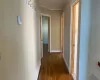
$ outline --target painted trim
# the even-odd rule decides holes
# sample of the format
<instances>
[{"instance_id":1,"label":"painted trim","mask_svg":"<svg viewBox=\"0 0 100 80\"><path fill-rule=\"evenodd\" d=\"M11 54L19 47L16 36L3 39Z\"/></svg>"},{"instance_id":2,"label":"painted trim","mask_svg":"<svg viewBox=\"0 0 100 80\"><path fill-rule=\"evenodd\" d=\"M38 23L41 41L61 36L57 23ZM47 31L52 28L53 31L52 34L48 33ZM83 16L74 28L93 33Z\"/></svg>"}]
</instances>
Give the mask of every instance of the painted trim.
<instances>
[{"instance_id":1,"label":"painted trim","mask_svg":"<svg viewBox=\"0 0 100 80\"><path fill-rule=\"evenodd\" d=\"M70 19L71 17L70 22L71 22L70 27L70 60L69 64L70 62L69 68L70 66L70 71L71 71L71 67L70 64L71 66L71 57L72 49L71 51L72 45L71 47L72 41L71 43L72 37L72 27L73 21L72 23L73 13L73 6L75 6L79 1L79 6L80 4L80 0L76 0L72 3L71 8L71 15ZM79 13L79 15L80 15L80 14ZM78 25L79 25L79 24L78 23ZM79 34L79 31L78 32ZM78 37L79 39L79 36ZM79 43L78 42L78 44L79 44Z\"/></svg>"},{"instance_id":2,"label":"painted trim","mask_svg":"<svg viewBox=\"0 0 100 80\"><path fill-rule=\"evenodd\" d=\"M53 52L63 52L60 50L51 50L50 53Z\"/></svg>"},{"instance_id":3,"label":"painted trim","mask_svg":"<svg viewBox=\"0 0 100 80\"><path fill-rule=\"evenodd\" d=\"M39 6L49 10L63 10L61 9L51 9L46 7L46 6L41 5Z\"/></svg>"},{"instance_id":4,"label":"painted trim","mask_svg":"<svg viewBox=\"0 0 100 80\"><path fill-rule=\"evenodd\" d=\"M41 15L51 17L51 15L50 14L40 13Z\"/></svg>"},{"instance_id":5,"label":"painted trim","mask_svg":"<svg viewBox=\"0 0 100 80\"><path fill-rule=\"evenodd\" d=\"M64 53L64 26L65 28L64 21L64 11L61 15L60 24L60 46L62 53ZM62 16L63 18L63 23L62 21ZM62 25L63 24L63 27ZM63 55L64 55L65 54L63 54Z\"/></svg>"},{"instance_id":6,"label":"painted trim","mask_svg":"<svg viewBox=\"0 0 100 80\"><path fill-rule=\"evenodd\" d=\"M78 46L77 50L78 48L77 53L78 53L77 58L77 62L78 60L77 65L77 80L79 80L79 64L80 52L80 27L81 23L80 25L81 21L80 22L81 18L81 0L79 0L79 20L78 27L79 25L78 30Z\"/></svg>"},{"instance_id":7,"label":"painted trim","mask_svg":"<svg viewBox=\"0 0 100 80\"><path fill-rule=\"evenodd\" d=\"M34 76L33 74L34 77L34 80L38 80L38 76L40 71L41 63L39 63L39 64L36 68L34 72Z\"/></svg>"},{"instance_id":8,"label":"painted trim","mask_svg":"<svg viewBox=\"0 0 100 80\"><path fill-rule=\"evenodd\" d=\"M76 76L73 72L73 74L71 74L74 80L76 80Z\"/></svg>"},{"instance_id":9,"label":"painted trim","mask_svg":"<svg viewBox=\"0 0 100 80\"><path fill-rule=\"evenodd\" d=\"M49 50L48 51L51 51L51 15L49 14L40 13L41 17L43 16L46 16L50 18L49 35L48 37L49 37L49 42L48 43L49 43ZM42 18L41 18L41 23L40 24L41 24L41 26L40 27L42 28ZM43 57L43 52L42 53L41 59ZM41 29L40 29L40 32L41 32ZM41 40L41 37L40 37L40 40ZM41 35L41 33L40 34ZM41 41L40 41L41 42Z\"/></svg>"},{"instance_id":10,"label":"painted trim","mask_svg":"<svg viewBox=\"0 0 100 80\"><path fill-rule=\"evenodd\" d=\"M72 12L73 7L73 3L71 6L71 12L70 23L71 23L70 26L70 59L69 64L70 62L69 67L69 71L71 74L71 65L70 67L71 63L71 53L72 53L71 49L72 45L71 47L72 41L71 43L72 35L72 17L73 13L72 15L73 10Z\"/></svg>"},{"instance_id":11,"label":"painted trim","mask_svg":"<svg viewBox=\"0 0 100 80\"><path fill-rule=\"evenodd\" d=\"M69 66L68 65L66 61L65 62L65 58L64 57L64 61L69 72L70 72Z\"/></svg>"},{"instance_id":12,"label":"painted trim","mask_svg":"<svg viewBox=\"0 0 100 80\"><path fill-rule=\"evenodd\" d=\"M81 10L81 0L77 0L75 1L71 4L71 16L70 23L71 21L70 28L70 41L71 39L72 31L72 14L73 16L72 12L73 6L79 2L79 20L78 27L79 25L78 30L78 42L77 55L77 77L74 75L76 74L72 74L72 75L75 80L78 80L79 80L78 76L79 78L79 60L80 52L79 54L80 48L80 24L81 16L80 18ZM70 63L71 65L71 46L70 47ZM71 67L70 69L71 66L69 65L69 71L71 71ZM70 42L70 46L71 45L71 41ZM75 79L75 78L75 77L77 78Z\"/></svg>"}]
</instances>

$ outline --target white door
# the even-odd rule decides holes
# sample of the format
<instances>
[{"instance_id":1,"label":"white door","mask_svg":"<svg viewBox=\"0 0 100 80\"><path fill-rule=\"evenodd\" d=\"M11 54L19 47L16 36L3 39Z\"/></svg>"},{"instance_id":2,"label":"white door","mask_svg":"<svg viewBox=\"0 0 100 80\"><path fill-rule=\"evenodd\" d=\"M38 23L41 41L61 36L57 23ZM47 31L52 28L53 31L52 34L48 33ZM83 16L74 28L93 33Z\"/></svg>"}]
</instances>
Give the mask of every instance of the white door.
<instances>
[{"instance_id":1,"label":"white door","mask_svg":"<svg viewBox=\"0 0 100 80\"><path fill-rule=\"evenodd\" d=\"M74 80L77 80L78 78L78 62L79 64L78 57L78 34L79 30L78 32L79 28L79 24L78 26L79 22L79 1L77 1L72 7L72 29L71 33L72 31L71 38L71 63L70 64L71 68L70 66L71 70L71 74L73 74Z\"/></svg>"},{"instance_id":2,"label":"white door","mask_svg":"<svg viewBox=\"0 0 100 80\"><path fill-rule=\"evenodd\" d=\"M78 64L77 60L78 56L77 58L78 54L78 51L77 53L78 47L78 26L79 22L78 24L79 18L79 3L77 3L75 7L76 11L75 9L75 47L74 51L75 49L74 53L75 51L74 58L74 73L76 78L77 74L77 64Z\"/></svg>"}]
</instances>

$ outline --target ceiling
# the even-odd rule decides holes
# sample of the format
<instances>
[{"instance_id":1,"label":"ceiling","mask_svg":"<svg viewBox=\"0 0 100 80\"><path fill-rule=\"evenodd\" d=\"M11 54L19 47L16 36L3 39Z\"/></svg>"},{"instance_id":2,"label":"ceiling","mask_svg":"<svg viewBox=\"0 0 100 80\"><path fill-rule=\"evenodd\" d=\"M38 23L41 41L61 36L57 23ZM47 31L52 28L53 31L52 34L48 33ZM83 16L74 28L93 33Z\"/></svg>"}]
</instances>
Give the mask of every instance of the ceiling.
<instances>
[{"instance_id":1,"label":"ceiling","mask_svg":"<svg viewBox=\"0 0 100 80\"><path fill-rule=\"evenodd\" d=\"M40 6L47 7L45 8L57 10L61 10L65 4L68 0L39 0L39 2Z\"/></svg>"}]
</instances>

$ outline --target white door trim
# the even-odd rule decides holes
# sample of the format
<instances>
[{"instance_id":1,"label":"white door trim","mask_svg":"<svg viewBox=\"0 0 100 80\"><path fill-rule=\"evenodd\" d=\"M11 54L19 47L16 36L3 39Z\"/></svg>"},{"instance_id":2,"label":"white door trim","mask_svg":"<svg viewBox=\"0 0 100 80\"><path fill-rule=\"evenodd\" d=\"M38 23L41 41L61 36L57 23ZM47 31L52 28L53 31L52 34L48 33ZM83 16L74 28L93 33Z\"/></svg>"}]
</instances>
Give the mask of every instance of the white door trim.
<instances>
[{"instance_id":1,"label":"white door trim","mask_svg":"<svg viewBox=\"0 0 100 80\"><path fill-rule=\"evenodd\" d=\"M81 7L80 9L81 5L81 0L76 0L73 4L72 2L71 9L71 16L70 23L71 21L70 28L70 46L71 44L72 34L72 16L73 14L72 10L74 5L79 2L79 16L78 29L78 42L77 47L78 45L77 50L77 74L72 74L72 75L74 79L75 80L80 80L78 79L79 73L79 57L80 53L79 55L80 45L79 47L80 43L80 17L81 9L80 11ZM71 63L71 55L72 51L71 50L71 46L70 47L70 60L69 71L71 74L71 65L70 67Z\"/></svg>"},{"instance_id":2,"label":"white door trim","mask_svg":"<svg viewBox=\"0 0 100 80\"><path fill-rule=\"evenodd\" d=\"M40 24L41 24L40 28L41 26L40 30L41 32L42 24L42 16L46 16L50 18L50 24L49 28L50 26L49 30L50 34L49 32L49 51L51 51L51 15L42 13L40 13L41 17L41 21ZM41 48L41 54L42 52L41 59L43 56L43 50ZM41 37L40 38L40 43L41 41ZM41 36L42 36L42 34L40 32Z\"/></svg>"}]
</instances>

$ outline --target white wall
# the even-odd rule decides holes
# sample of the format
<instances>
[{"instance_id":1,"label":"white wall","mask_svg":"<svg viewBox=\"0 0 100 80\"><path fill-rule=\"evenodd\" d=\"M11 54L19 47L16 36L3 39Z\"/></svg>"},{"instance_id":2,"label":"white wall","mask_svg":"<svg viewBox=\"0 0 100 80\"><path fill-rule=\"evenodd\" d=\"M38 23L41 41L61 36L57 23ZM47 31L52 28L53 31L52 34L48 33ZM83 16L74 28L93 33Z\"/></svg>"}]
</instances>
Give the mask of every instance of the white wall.
<instances>
[{"instance_id":1,"label":"white wall","mask_svg":"<svg viewBox=\"0 0 100 80\"><path fill-rule=\"evenodd\" d=\"M88 0L81 0L81 4L82 3L80 7L81 8L80 13L81 11L80 18L80 48L79 55L80 53L79 58L79 80L88 80L88 75L89 77L88 70L89 72L88 67L88 57L89 47L90 33L90 27L91 21L90 23L91 17L90 19L91 13L90 15L91 7L90 9L91 5L91 1L90 0L86 1ZM70 57L70 16L71 12L70 14L71 10L70 12L71 8L71 7L70 3L69 5L67 4L64 9L65 19L65 27L64 31L65 29L64 34L65 34L64 45L65 43L64 48L65 46L64 51L64 57L65 61L69 68L70 63L69 65Z\"/></svg>"},{"instance_id":2,"label":"white wall","mask_svg":"<svg viewBox=\"0 0 100 80\"><path fill-rule=\"evenodd\" d=\"M3 0L0 0L0 53L3 52L4 52L4 37L1 35L3 35L2 32L4 25L3 23L4 19L3 14L4 16L3 11ZM0 80L4 80L4 54L2 54L2 60L0 60Z\"/></svg>"},{"instance_id":3,"label":"white wall","mask_svg":"<svg viewBox=\"0 0 100 80\"><path fill-rule=\"evenodd\" d=\"M79 58L79 80L88 80L88 75L89 77L88 70L89 72L88 67L88 58L89 46L89 42L90 38L89 40L90 32L90 19L91 13L90 15L91 8L90 10L91 4L90 6L91 2L90 0L86 1L88 0L81 0L81 4L82 3L80 7L81 8L80 13L81 11L80 18L80 43L79 47L80 45ZM70 14L71 10L70 12L71 8L71 7L70 3L69 5L67 4L64 9L65 26L64 31L65 36L63 37L65 37L64 42L65 45L63 46L65 47L64 50L64 58L66 63L69 68L70 64L70 62L69 64L70 60L70 20L71 12ZM73 3L72 1L71 5Z\"/></svg>"},{"instance_id":4,"label":"white wall","mask_svg":"<svg viewBox=\"0 0 100 80\"><path fill-rule=\"evenodd\" d=\"M51 34L50 32L51 38L51 50L49 51L61 51L60 44L60 24L61 12L63 11L59 10L49 10L43 7L40 7L41 14L42 13L51 15L51 29L50 27L51 31Z\"/></svg>"},{"instance_id":5,"label":"white wall","mask_svg":"<svg viewBox=\"0 0 100 80\"><path fill-rule=\"evenodd\" d=\"M98 0L81 0L80 11L81 12L80 15L80 48L79 55L80 53L79 58L79 80L100 80L100 69L97 65L97 62L100 61L100 52L99 54L100 50L99 48L100 46L100 36L99 38L100 30L100 1ZM65 18L67 18L66 12L68 15L68 9L66 9ZM68 62L69 58L68 60L66 56L65 59L68 65ZM65 53L65 56L69 55ZM67 22L65 25L68 24ZM67 34L69 33L68 31ZM65 21L67 21L66 19Z\"/></svg>"},{"instance_id":6,"label":"white wall","mask_svg":"<svg viewBox=\"0 0 100 80\"><path fill-rule=\"evenodd\" d=\"M40 49L39 44L40 46L40 39L39 41L40 36L39 31L40 33L39 28L41 26L36 25L36 24L38 20L36 16L37 13L33 10L32 9L32 8L27 5L26 6L25 0L1 0L0 3L0 10L4 11L3 12L3 15L1 11L0 12L0 44L0 48L2 55L2 60L0 62L0 80L36 80L36 75L37 77L36 70L39 62L40 56L39 57ZM17 16L19 15L21 16L22 24L23 25L18 25L17 22ZM1 23L2 17L3 18L2 25ZM2 73L5 73L1 75L1 71L2 69ZM4 1L4 3L1 3L1 1ZM4 5L1 5L2 4Z\"/></svg>"},{"instance_id":7,"label":"white wall","mask_svg":"<svg viewBox=\"0 0 100 80\"><path fill-rule=\"evenodd\" d=\"M67 4L64 9L63 12L64 10L64 58L66 63L69 69L70 63L69 64L70 61L70 18L71 14L70 16L71 9L70 4Z\"/></svg>"},{"instance_id":8,"label":"white wall","mask_svg":"<svg viewBox=\"0 0 100 80\"><path fill-rule=\"evenodd\" d=\"M100 46L100 36L99 38L100 30L100 1L98 0L87 0L89 1L85 0L82 0L81 9L81 23L80 28L81 26L80 31L81 31L80 36L80 63L79 68L80 66L79 70L81 71L79 71L80 77L79 75L79 80L100 80L100 69L97 65L97 62L100 61L100 48L99 50Z\"/></svg>"},{"instance_id":9,"label":"white wall","mask_svg":"<svg viewBox=\"0 0 100 80\"><path fill-rule=\"evenodd\" d=\"M81 7L80 22L80 46L79 44L80 48L79 55L80 53L79 58L79 80L88 80L88 75L89 77L88 70L88 56L89 48L89 44L90 38L89 40L90 34L91 21L90 21L92 16L91 15L91 0L81 0L81 6L79 7Z\"/></svg>"},{"instance_id":10,"label":"white wall","mask_svg":"<svg viewBox=\"0 0 100 80\"><path fill-rule=\"evenodd\" d=\"M99 61L100 63L100 0L94 0L96 1L92 0L91 3L91 29L89 43L89 66L88 67L90 76L89 74L90 78L92 74L96 76L98 80L100 80L100 67L97 66L97 62ZM92 78L91 80L93 80Z\"/></svg>"}]
</instances>

